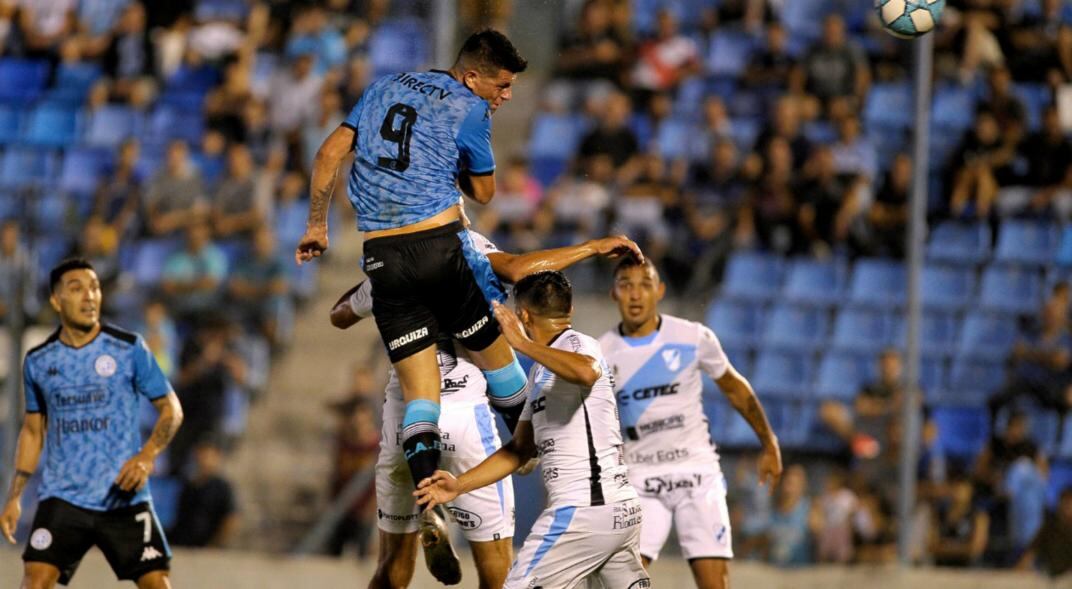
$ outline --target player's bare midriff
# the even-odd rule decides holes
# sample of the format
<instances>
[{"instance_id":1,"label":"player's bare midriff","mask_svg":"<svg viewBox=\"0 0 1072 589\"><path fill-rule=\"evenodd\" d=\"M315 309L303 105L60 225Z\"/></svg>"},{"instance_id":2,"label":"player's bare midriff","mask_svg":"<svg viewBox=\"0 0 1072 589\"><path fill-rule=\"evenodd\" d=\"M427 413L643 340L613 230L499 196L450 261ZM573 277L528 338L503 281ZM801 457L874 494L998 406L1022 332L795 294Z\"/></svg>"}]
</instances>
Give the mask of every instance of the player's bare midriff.
<instances>
[{"instance_id":1,"label":"player's bare midriff","mask_svg":"<svg viewBox=\"0 0 1072 589\"><path fill-rule=\"evenodd\" d=\"M451 206L451 207L429 218L405 226L387 229L370 231L365 233L365 239L393 236L418 232L436 228L454 222L462 220L458 206Z\"/></svg>"}]
</instances>

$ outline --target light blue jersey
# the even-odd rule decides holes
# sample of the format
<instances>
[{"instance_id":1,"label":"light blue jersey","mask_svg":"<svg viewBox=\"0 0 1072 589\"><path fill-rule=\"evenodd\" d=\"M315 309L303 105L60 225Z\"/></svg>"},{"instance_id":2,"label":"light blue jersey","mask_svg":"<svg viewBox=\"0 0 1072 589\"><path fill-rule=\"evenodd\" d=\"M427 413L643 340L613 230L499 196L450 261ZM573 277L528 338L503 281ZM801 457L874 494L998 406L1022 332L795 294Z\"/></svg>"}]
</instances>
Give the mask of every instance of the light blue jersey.
<instances>
[{"instance_id":1,"label":"light blue jersey","mask_svg":"<svg viewBox=\"0 0 1072 589\"><path fill-rule=\"evenodd\" d=\"M93 341L77 349L60 342L58 329L42 344L27 353L23 369L27 413L42 413L47 420L44 467L39 495L40 499L57 498L83 508L102 511L120 508L150 500L148 485L133 494L122 493L113 484L123 464L138 452L142 444L138 427L139 405L142 397L155 401L173 390L142 337L110 326L104 326Z\"/></svg>"},{"instance_id":2,"label":"light blue jersey","mask_svg":"<svg viewBox=\"0 0 1072 589\"><path fill-rule=\"evenodd\" d=\"M359 231L368 231L395 228L412 224L431 217L457 204L461 194L457 186L458 174L487 175L494 172L495 164L491 146L491 113L488 103L446 72L433 71L416 73L400 73L378 79L369 86L342 125L355 130L355 156L349 179L349 198L357 213Z\"/></svg>"}]
</instances>

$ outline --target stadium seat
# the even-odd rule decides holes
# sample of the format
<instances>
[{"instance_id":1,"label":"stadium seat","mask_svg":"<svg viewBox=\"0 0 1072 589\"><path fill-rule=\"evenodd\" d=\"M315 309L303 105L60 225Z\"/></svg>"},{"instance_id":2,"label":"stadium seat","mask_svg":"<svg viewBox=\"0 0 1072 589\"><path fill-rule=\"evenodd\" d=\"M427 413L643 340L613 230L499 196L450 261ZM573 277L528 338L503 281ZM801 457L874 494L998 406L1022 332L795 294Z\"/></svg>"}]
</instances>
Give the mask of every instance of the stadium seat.
<instances>
[{"instance_id":1,"label":"stadium seat","mask_svg":"<svg viewBox=\"0 0 1072 589\"><path fill-rule=\"evenodd\" d=\"M922 302L925 308L938 310L957 311L962 310L970 304L975 291L976 281L974 272L970 269L953 267L941 265L928 264L923 269L921 279Z\"/></svg>"},{"instance_id":2,"label":"stadium seat","mask_svg":"<svg viewBox=\"0 0 1072 589\"><path fill-rule=\"evenodd\" d=\"M684 118L673 118L662 123L659 127L655 137L655 146L659 155L668 160L674 160L688 158L692 155L693 133L696 124Z\"/></svg>"},{"instance_id":3,"label":"stadium seat","mask_svg":"<svg viewBox=\"0 0 1072 589\"><path fill-rule=\"evenodd\" d=\"M216 68L206 64L194 67L184 64L177 69L165 82L165 86L168 92L177 92L205 94L220 82L220 73Z\"/></svg>"},{"instance_id":4,"label":"stadium seat","mask_svg":"<svg viewBox=\"0 0 1072 589\"><path fill-rule=\"evenodd\" d=\"M750 379L754 373L754 360L753 355L749 347L741 345L724 340L720 336L720 342L724 352L730 362L737 371L745 377Z\"/></svg>"},{"instance_id":5,"label":"stadium seat","mask_svg":"<svg viewBox=\"0 0 1072 589\"><path fill-rule=\"evenodd\" d=\"M161 526L166 530L171 528L177 523L178 505L182 489L182 483L178 478L159 476L150 477L149 487L153 502L153 506Z\"/></svg>"},{"instance_id":6,"label":"stadium seat","mask_svg":"<svg viewBox=\"0 0 1072 589\"><path fill-rule=\"evenodd\" d=\"M105 175L110 153L100 150L83 148L68 151L64 157L60 167L59 188L64 191L82 197L91 196L96 190L101 179Z\"/></svg>"},{"instance_id":7,"label":"stadium seat","mask_svg":"<svg viewBox=\"0 0 1072 589\"><path fill-rule=\"evenodd\" d=\"M979 302L982 309L1001 313L1030 314L1037 312L1042 299L1042 285L1041 274L1037 271L1025 268L993 266L984 271Z\"/></svg>"},{"instance_id":8,"label":"stadium seat","mask_svg":"<svg viewBox=\"0 0 1072 589\"><path fill-rule=\"evenodd\" d=\"M738 449L751 448L758 448L760 444L749 424L745 420L724 398L716 399L705 403L705 411L710 417L712 439L721 447Z\"/></svg>"},{"instance_id":9,"label":"stadium seat","mask_svg":"<svg viewBox=\"0 0 1072 589\"><path fill-rule=\"evenodd\" d=\"M0 64L0 101L21 104L26 104L34 101L41 95L46 85L49 74L49 64L44 61L34 61L18 59L1 59Z\"/></svg>"},{"instance_id":10,"label":"stadium seat","mask_svg":"<svg viewBox=\"0 0 1072 589\"><path fill-rule=\"evenodd\" d=\"M172 108L185 113L200 113L205 100L205 95L197 92L173 91L167 91L162 94L155 103L158 107L163 106Z\"/></svg>"},{"instance_id":11,"label":"stadium seat","mask_svg":"<svg viewBox=\"0 0 1072 589\"><path fill-rule=\"evenodd\" d=\"M96 111L89 116L86 130L83 139L84 143L93 146L116 148L125 140L130 137L135 137L140 134L141 120L137 113L132 108L115 105L108 105Z\"/></svg>"},{"instance_id":12,"label":"stadium seat","mask_svg":"<svg viewBox=\"0 0 1072 589\"><path fill-rule=\"evenodd\" d=\"M1016 83L1013 88L1013 92L1021 101L1024 105L1028 130L1035 130L1040 129L1043 111L1052 101L1052 92L1046 84L1036 83Z\"/></svg>"},{"instance_id":13,"label":"stadium seat","mask_svg":"<svg viewBox=\"0 0 1072 589\"><path fill-rule=\"evenodd\" d=\"M12 219L17 219L22 217L25 199L21 198L16 194L9 191L2 191L0 194L0 221L4 221Z\"/></svg>"},{"instance_id":14,"label":"stadium seat","mask_svg":"<svg viewBox=\"0 0 1072 589\"><path fill-rule=\"evenodd\" d=\"M924 354L942 357L948 357L953 353L960 330L960 322L955 314L950 312L926 310L921 317L920 326L920 345ZM894 319L896 337L895 342L898 347L903 349L907 343L907 323L901 315Z\"/></svg>"},{"instance_id":15,"label":"stadium seat","mask_svg":"<svg viewBox=\"0 0 1072 589\"><path fill-rule=\"evenodd\" d=\"M958 265L975 265L983 262L990 257L991 239L989 228L983 224L970 224L952 221L948 221L937 226L932 233L927 248L927 256L930 261L943 262Z\"/></svg>"},{"instance_id":16,"label":"stadium seat","mask_svg":"<svg viewBox=\"0 0 1072 589\"><path fill-rule=\"evenodd\" d=\"M54 155L47 151L25 147L7 149L0 161L0 185L11 187L23 188L39 186L47 183L53 178L56 171Z\"/></svg>"},{"instance_id":17,"label":"stadium seat","mask_svg":"<svg viewBox=\"0 0 1072 589\"><path fill-rule=\"evenodd\" d=\"M809 258L794 259L790 264L781 297L791 303L829 307L839 303L844 295L848 272L844 264L835 260L822 261Z\"/></svg>"},{"instance_id":18,"label":"stadium seat","mask_svg":"<svg viewBox=\"0 0 1072 589\"><path fill-rule=\"evenodd\" d=\"M181 247L181 239L162 238L160 239L149 239L143 240L136 245L137 251L134 261L134 278L137 285L141 287L154 287L159 283L165 262L172 252Z\"/></svg>"},{"instance_id":19,"label":"stadium seat","mask_svg":"<svg viewBox=\"0 0 1072 589\"><path fill-rule=\"evenodd\" d=\"M372 32L369 42L369 58L375 76L402 71L413 71L421 68L428 60L428 47L426 31L419 21L407 19L401 19L384 22Z\"/></svg>"},{"instance_id":20,"label":"stadium seat","mask_svg":"<svg viewBox=\"0 0 1072 589\"><path fill-rule=\"evenodd\" d=\"M173 106L159 105L150 116L148 124L143 127L143 137L149 140L164 141L164 142L175 139L182 139L192 146L200 145L200 140L203 133L203 116L197 112L188 112Z\"/></svg>"},{"instance_id":21,"label":"stadium seat","mask_svg":"<svg viewBox=\"0 0 1072 589\"><path fill-rule=\"evenodd\" d=\"M1072 225L1066 225L1061 231L1061 236L1055 259L1056 263L1061 266L1066 267L1072 266Z\"/></svg>"},{"instance_id":22,"label":"stadium seat","mask_svg":"<svg viewBox=\"0 0 1072 589\"><path fill-rule=\"evenodd\" d=\"M1005 368L1003 364L990 360L967 356L958 356L953 361L948 384L940 402L944 404L951 404L984 407L988 398L1005 382Z\"/></svg>"},{"instance_id":23,"label":"stadium seat","mask_svg":"<svg viewBox=\"0 0 1072 589\"><path fill-rule=\"evenodd\" d=\"M744 301L719 300L713 303L707 313L706 323L722 341L750 347L758 344L765 325L765 314L761 305Z\"/></svg>"},{"instance_id":24,"label":"stadium seat","mask_svg":"<svg viewBox=\"0 0 1072 589\"><path fill-rule=\"evenodd\" d=\"M833 339L831 343L832 348L845 351L854 351L858 353L875 354L894 343L894 322L892 316L886 311L858 308L842 308L835 319Z\"/></svg>"},{"instance_id":25,"label":"stadium seat","mask_svg":"<svg viewBox=\"0 0 1072 589\"><path fill-rule=\"evenodd\" d=\"M7 105L0 105L0 145L5 145L14 143L19 140L23 114L21 110L13 106Z\"/></svg>"},{"instance_id":26,"label":"stadium seat","mask_svg":"<svg viewBox=\"0 0 1072 589\"><path fill-rule=\"evenodd\" d=\"M957 345L957 355L998 362L1004 362L1017 336L1017 330L1015 319L1007 316L978 314L966 316Z\"/></svg>"},{"instance_id":27,"label":"stadium seat","mask_svg":"<svg viewBox=\"0 0 1072 589\"><path fill-rule=\"evenodd\" d=\"M943 359L925 356L921 360L920 364L919 385L929 403L933 403L935 398L940 398L948 388L948 369L947 364Z\"/></svg>"},{"instance_id":28,"label":"stadium seat","mask_svg":"<svg viewBox=\"0 0 1072 589\"><path fill-rule=\"evenodd\" d=\"M739 78L749 64L752 54L756 47L755 38L747 33L727 28L720 28L711 38L706 59L708 72L713 75L724 76Z\"/></svg>"},{"instance_id":29,"label":"stadium seat","mask_svg":"<svg viewBox=\"0 0 1072 589\"><path fill-rule=\"evenodd\" d=\"M962 460L973 460L986 443L989 437L989 416L987 410L982 408L958 407L947 407L941 406L935 408L932 413L932 417L937 426L940 447L951 457Z\"/></svg>"},{"instance_id":30,"label":"stadium seat","mask_svg":"<svg viewBox=\"0 0 1072 589\"><path fill-rule=\"evenodd\" d=\"M828 321L826 312L809 307L802 307L791 305L775 305L769 317L764 332L763 343L765 348L776 349L792 349L804 351L814 350L821 346L826 340L829 329Z\"/></svg>"},{"instance_id":31,"label":"stadium seat","mask_svg":"<svg viewBox=\"0 0 1072 589\"><path fill-rule=\"evenodd\" d=\"M62 63L58 66L52 90L48 94L48 100L65 103L74 106L82 105L94 83L99 79L102 73L101 67L97 64L80 62L78 63Z\"/></svg>"},{"instance_id":32,"label":"stadium seat","mask_svg":"<svg viewBox=\"0 0 1072 589\"><path fill-rule=\"evenodd\" d=\"M837 140L837 133L832 124L825 121L811 121L803 125L803 133L805 138L810 142L814 144L818 143L825 144L835 143Z\"/></svg>"},{"instance_id":33,"label":"stadium seat","mask_svg":"<svg viewBox=\"0 0 1072 589\"><path fill-rule=\"evenodd\" d=\"M952 85L939 88L935 93L932 108L932 125L943 130L954 134L959 139L962 132L974 125L977 98L971 90L958 85Z\"/></svg>"},{"instance_id":34,"label":"stadium seat","mask_svg":"<svg viewBox=\"0 0 1072 589\"><path fill-rule=\"evenodd\" d=\"M852 401L863 385L875 378L875 360L868 355L862 355L858 353L834 351L826 354L820 362L815 390L816 396L821 399L832 399L848 402Z\"/></svg>"},{"instance_id":35,"label":"stadium seat","mask_svg":"<svg viewBox=\"0 0 1072 589\"><path fill-rule=\"evenodd\" d=\"M853 305L886 308L898 306L904 304L906 284L905 270L903 264L889 260L877 259L862 259L856 263L852 278L850 290L850 300Z\"/></svg>"},{"instance_id":36,"label":"stadium seat","mask_svg":"<svg viewBox=\"0 0 1072 589\"><path fill-rule=\"evenodd\" d=\"M1058 250L1060 232L1054 224L1044 222L1032 221L1009 220L1002 223L995 251L995 261L1002 263L1043 266L1052 263Z\"/></svg>"},{"instance_id":37,"label":"stadium seat","mask_svg":"<svg viewBox=\"0 0 1072 589\"><path fill-rule=\"evenodd\" d=\"M43 147L62 148L75 143L77 137L79 116L76 110L56 104L45 104L32 110L29 114L22 138L25 143Z\"/></svg>"},{"instance_id":38,"label":"stadium seat","mask_svg":"<svg viewBox=\"0 0 1072 589\"><path fill-rule=\"evenodd\" d=\"M47 235L41 235L36 238L33 245L34 255L38 270L38 277L43 280L47 280L48 272L66 256L71 251L71 241L65 237L55 235L53 230ZM62 216L66 214L64 198L60 197L52 197L40 200L42 212L58 215L53 219L41 219L37 221L39 227L46 227L51 230L64 221ZM54 202L45 202L50 200Z\"/></svg>"},{"instance_id":39,"label":"stadium seat","mask_svg":"<svg viewBox=\"0 0 1072 589\"><path fill-rule=\"evenodd\" d=\"M722 285L722 296L730 298L763 301L771 300L779 293L783 271L782 259L774 255L755 252L736 252L730 257Z\"/></svg>"},{"instance_id":40,"label":"stadium seat","mask_svg":"<svg viewBox=\"0 0 1072 589\"><path fill-rule=\"evenodd\" d=\"M753 147L760 131L760 124L758 120L754 118L742 117L733 117L730 122L730 135L734 143L740 152L749 152Z\"/></svg>"},{"instance_id":41,"label":"stadium seat","mask_svg":"<svg viewBox=\"0 0 1072 589\"><path fill-rule=\"evenodd\" d=\"M879 83L872 86L868 94L864 109L864 120L868 129L881 127L905 129L912 125L913 105L911 88L908 83Z\"/></svg>"},{"instance_id":42,"label":"stadium seat","mask_svg":"<svg viewBox=\"0 0 1072 589\"><path fill-rule=\"evenodd\" d=\"M811 354L776 350L762 350L757 359L755 369L755 376L752 383L760 397L768 396L780 398L806 398L811 390L814 368Z\"/></svg>"},{"instance_id":43,"label":"stadium seat","mask_svg":"<svg viewBox=\"0 0 1072 589\"><path fill-rule=\"evenodd\" d=\"M1056 508L1057 503L1061 493L1066 489L1072 488L1072 461L1056 461L1050 465L1047 495L1047 506L1052 509Z\"/></svg>"}]
</instances>

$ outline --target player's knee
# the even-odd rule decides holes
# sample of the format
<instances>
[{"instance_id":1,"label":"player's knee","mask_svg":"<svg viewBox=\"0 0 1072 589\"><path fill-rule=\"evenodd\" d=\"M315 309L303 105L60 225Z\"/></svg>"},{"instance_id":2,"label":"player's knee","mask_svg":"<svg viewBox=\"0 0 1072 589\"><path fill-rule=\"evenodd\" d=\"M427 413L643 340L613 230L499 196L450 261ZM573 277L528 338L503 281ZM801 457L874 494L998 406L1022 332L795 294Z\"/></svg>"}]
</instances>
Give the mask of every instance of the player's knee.
<instances>
[{"instance_id":1,"label":"player's knee","mask_svg":"<svg viewBox=\"0 0 1072 589\"><path fill-rule=\"evenodd\" d=\"M58 569L54 566L42 563L32 563L26 563L24 570L24 578L22 586L23 589L51 589L55 587L58 581L60 574Z\"/></svg>"},{"instance_id":2,"label":"player's knee","mask_svg":"<svg viewBox=\"0 0 1072 589\"><path fill-rule=\"evenodd\" d=\"M171 589L169 574L165 571L152 571L139 577L136 582L138 589Z\"/></svg>"}]
</instances>

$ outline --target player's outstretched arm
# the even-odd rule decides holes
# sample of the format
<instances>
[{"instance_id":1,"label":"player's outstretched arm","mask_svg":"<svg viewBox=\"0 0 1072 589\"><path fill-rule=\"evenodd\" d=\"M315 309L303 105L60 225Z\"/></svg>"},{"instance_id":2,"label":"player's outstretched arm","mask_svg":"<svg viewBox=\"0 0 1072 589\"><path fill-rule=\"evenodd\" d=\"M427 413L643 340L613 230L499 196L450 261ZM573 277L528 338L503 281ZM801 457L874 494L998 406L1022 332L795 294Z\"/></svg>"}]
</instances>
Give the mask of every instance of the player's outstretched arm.
<instances>
[{"instance_id":1,"label":"player's outstretched arm","mask_svg":"<svg viewBox=\"0 0 1072 589\"><path fill-rule=\"evenodd\" d=\"M328 210L339 167L342 161L352 149L355 137L355 131L347 126L340 126L321 145L315 157L311 176L310 205L306 230L297 247L294 258L299 265L320 256L328 248L327 225Z\"/></svg>"},{"instance_id":2,"label":"player's outstretched arm","mask_svg":"<svg viewBox=\"0 0 1072 589\"><path fill-rule=\"evenodd\" d=\"M183 420L183 410L175 392L170 393L153 401L153 405L157 409L159 414L149 439L138 453L124 464L115 481L116 485L124 491L136 491L145 485L153 471L155 458L167 447L177 432Z\"/></svg>"},{"instance_id":3,"label":"player's outstretched arm","mask_svg":"<svg viewBox=\"0 0 1072 589\"><path fill-rule=\"evenodd\" d=\"M333 326L339 329L347 329L369 315L370 307L363 302L365 298L370 298L370 285L365 279L344 293L336 302L330 312L330 320ZM369 309L364 309L367 305Z\"/></svg>"},{"instance_id":4,"label":"player's outstretched arm","mask_svg":"<svg viewBox=\"0 0 1072 589\"><path fill-rule=\"evenodd\" d=\"M21 497L25 487L38 465L45 438L46 419L43 413L26 413L18 438L13 476L3 511L0 515L0 531L10 543L15 544L14 536L21 513Z\"/></svg>"},{"instance_id":5,"label":"player's outstretched arm","mask_svg":"<svg viewBox=\"0 0 1072 589\"><path fill-rule=\"evenodd\" d=\"M493 305L495 316L499 322L504 336L512 347L545 367L559 377L571 383L589 387L593 386L602 375L602 370L595 358L587 355L553 348L535 342L526 334L520 321L514 312L496 301Z\"/></svg>"},{"instance_id":6,"label":"player's outstretched arm","mask_svg":"<svg viewBox=\"0 0 1072 589\"><path fill-rule=\"evenodd\" d=\"M782 473L782 462L778 441L770 425L764 410L749 382L730 365L716 383L736 410L744 417L756 434L762 444L762 453L758 465L761 483L768 484L771 491L775 487Z\"/></svg>"},{"instance_id":7,"label":"player's outstretched arm","mask_svg":"<svg viewBox=\"0 0 1072 589\"><path fill-rule=\"evenodd\" d=\"M644 256L636 243L624 236L610 236L599 239L591 240L576 245L521 254L509 254L498 251L487 255L495 273L506 282L515 283L527 276L541 271L556 270L560 271L574 264L594 256L602 256L613 258L623 255L632 255L642 260Z\"/></svg>"},{"instance_id":8,"label":"player's outstretched arm","mask_svg":"<svg viewBox=\"0 0 1072 589\"><path fill-rule=\"evenodd\" d=\"M429 477L420 482L414 493L418 504L429 508L452 501L458 496L494 483L508 476L535 456L536 452L531 421L525 420L519 422L510 441L475 467L456 477L447 471L439 470Z\"/></svg>"}]
</instances>

